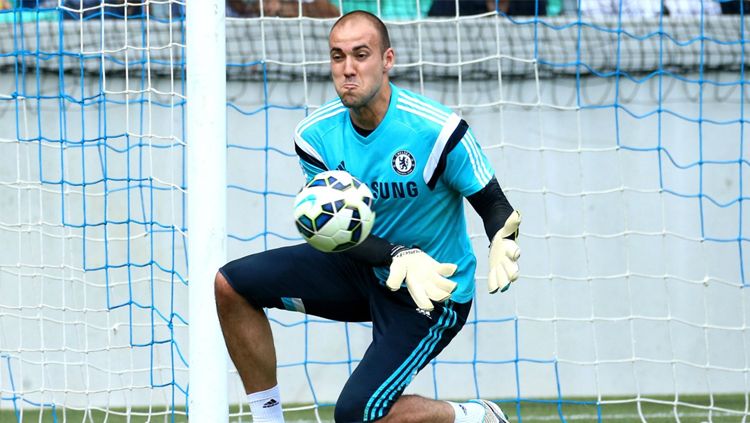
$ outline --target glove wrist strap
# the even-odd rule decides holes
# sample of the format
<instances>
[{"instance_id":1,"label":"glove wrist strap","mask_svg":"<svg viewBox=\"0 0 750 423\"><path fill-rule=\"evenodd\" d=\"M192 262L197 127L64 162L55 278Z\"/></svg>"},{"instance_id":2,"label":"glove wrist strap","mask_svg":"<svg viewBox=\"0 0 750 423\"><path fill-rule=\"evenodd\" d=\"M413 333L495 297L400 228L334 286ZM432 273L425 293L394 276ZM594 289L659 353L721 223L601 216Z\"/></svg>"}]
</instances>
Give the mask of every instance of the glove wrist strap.
<instances>
[{"instance_id":1,"label":"glove wrist strap","mask_svg":"<svg viewBox=\"0 0 750 423\"><path fill-rule=\"evenodd\" d=\"M416 249L413 247L408 247L401 245L393 245L393 246L390 253L391 257L394 258L401 253L402 253L409 250Z\"/></svg>"},{"instance_id":2,"label":"glove wrist strap","mask_svg":"<svg viewBox=\"0 0 750 423\"><path fill-rule=\"evenodd\" d=\"M505 223L503 227L496 233L490 243L494 243L496 240L508 238L513 240L517 239L519 227L521 221L521 217L519 212L514 210L508 218Z\"/></svg>"}]
</instances>

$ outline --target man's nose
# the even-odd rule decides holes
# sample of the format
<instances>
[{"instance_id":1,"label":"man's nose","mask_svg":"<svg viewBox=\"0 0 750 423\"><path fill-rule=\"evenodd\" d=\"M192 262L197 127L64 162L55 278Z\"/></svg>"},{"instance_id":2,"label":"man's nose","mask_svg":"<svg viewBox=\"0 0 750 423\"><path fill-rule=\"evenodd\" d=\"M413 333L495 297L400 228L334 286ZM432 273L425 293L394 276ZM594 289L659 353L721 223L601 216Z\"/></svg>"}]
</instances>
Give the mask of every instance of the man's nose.
<instances>
[{"instance_id":1,"label":"man's nose","mask_svg":"<svg viewBox=\"0 0 750 423\"><path fill-rule=\"evenodd\" d=\"M355 70L353 58L347 56L345 60L344 67L344 74L347 75L353 75L355 72Z\"/></svg>"}]
</instances>

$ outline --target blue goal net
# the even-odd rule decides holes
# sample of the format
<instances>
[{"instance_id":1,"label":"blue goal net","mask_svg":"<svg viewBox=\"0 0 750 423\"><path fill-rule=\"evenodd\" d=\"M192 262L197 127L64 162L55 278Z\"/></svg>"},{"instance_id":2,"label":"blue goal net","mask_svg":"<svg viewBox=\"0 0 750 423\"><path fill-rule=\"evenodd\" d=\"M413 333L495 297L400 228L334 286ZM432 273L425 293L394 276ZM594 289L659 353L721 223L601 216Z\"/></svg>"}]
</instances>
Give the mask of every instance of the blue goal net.
<instances>
[{"instance_id":1,"label":"blue goal net","mask_svg":"<svg viewBox=\"0 0 750 423\"><path fill-rule=\"evenodd\" d=\"M448 105L469 122L511 203L522 212L520 278L506 294L485 293L487 241L481 222L467 206L473 248L478 258L477 293L468 322L452 344L414 379L406 392L453 401L480 397L498 402L514 421L746 421L750 416L750 297L748 287L750 148L747 142L747 1L669 0L662 2L563 0L497 2L494 8L467 9L436 0L429 2L333 1L334 11L369 10L385 18L396 54L393 82ZM200 315L188 311L188 261L202 258L188 256L186 152L192 141L186 134L185 2L175 1L50 1L0 0L0 283L0 421L187 421L189 392L188 324ZM292 141L295 124L335 96L329 75L327 35L333 19L297 1L274 16L252 0L226 3L228 259L302 241L293 224L292 199L304 182ZM278 356L279 382L289 420L322 421L371 340L370 324L333 322L293 312L269 310ZM242 386L234 369L230 370L230 421L251 421Z\"/></svg>"}]
</instances>

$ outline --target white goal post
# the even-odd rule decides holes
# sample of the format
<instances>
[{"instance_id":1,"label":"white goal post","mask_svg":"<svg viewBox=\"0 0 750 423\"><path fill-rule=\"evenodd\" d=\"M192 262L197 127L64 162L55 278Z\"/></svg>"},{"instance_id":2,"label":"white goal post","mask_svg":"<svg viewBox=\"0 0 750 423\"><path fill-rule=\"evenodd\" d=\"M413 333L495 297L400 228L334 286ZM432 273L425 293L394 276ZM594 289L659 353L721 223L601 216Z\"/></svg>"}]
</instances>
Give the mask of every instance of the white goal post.
<instances>
[{"instance_id":1,"label":"white goal post","mask_svg":"<svg viewBox=\"0 0 750 423\"><path fill-rule=\"evenodd\" d=\"M223 0L187 1L186 54L187 92L187 117L188 230L190 337L189 413L191 420L198 422L223 422L228 420L227 377L227 355L215 308L213 282L216 271L226 263L227 226L226 221L226 75L225 4Z\"/></svg>"}]
</instances>

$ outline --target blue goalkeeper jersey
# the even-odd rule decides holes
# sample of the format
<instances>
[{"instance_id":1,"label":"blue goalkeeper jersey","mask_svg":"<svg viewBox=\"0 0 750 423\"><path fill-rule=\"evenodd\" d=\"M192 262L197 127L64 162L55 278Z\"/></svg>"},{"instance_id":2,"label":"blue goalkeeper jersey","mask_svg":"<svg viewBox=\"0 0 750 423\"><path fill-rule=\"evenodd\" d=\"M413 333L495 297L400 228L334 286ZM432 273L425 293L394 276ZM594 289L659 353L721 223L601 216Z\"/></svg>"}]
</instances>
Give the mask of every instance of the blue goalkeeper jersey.
<instances>
[{"instance_id":1,"label":"blue goalkeeper jersey","mask_svg":"<svg viewBox=\"0 0 750 423\"><path fill-rule=\"evenodd\" d=\"M370 187L374 197L373 207L376 217L372 233L395 244L417 246L439 262L454 263L459 267L451 278L458 286L451 299L463 304L473 297L476 262L467 231L462 198L480 191L493 177L494 171L465 121L441 104L391 84L392 94L388 109L382 121L372 133L364 137L355 130L346 107L337 99L327 103L299 123L295 131L295 148L307 179L324 170L345 170ZM388 278L388 267L379 267L374 269L381 282Z\"/></svg>"}]
</instances>

